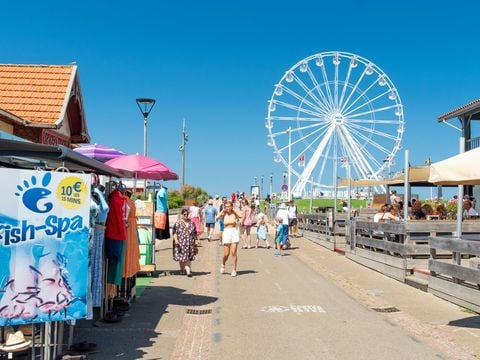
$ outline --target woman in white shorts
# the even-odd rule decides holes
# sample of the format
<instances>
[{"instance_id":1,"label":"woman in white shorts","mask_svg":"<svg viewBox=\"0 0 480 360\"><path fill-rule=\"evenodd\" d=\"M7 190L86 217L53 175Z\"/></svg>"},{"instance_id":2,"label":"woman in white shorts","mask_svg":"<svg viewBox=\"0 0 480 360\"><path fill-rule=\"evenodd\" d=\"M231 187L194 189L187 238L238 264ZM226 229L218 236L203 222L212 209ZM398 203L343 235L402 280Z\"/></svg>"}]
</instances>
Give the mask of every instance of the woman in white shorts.
<instances>
[{"instance_id":1,"label":"woman in white shorts","mask_svg":"<svg viewBox=\"0 0 480 360\"><path fill-rule=\"evenodd\" d=\"M237 221L241 219L241 215L233 209L233 205L231 201L227 201L224 205L224 209L217 215L216 220L223 219L224 225L224 230L222 240L224 247L224 253L221 267L220 272L221 274L225 273L225 265L227 261L230 254L232 255L233 267L231 274L231 276L236 276L237 260L237 246L239 242L239 234L237 228Z\"/></svg>"}]
</instances>

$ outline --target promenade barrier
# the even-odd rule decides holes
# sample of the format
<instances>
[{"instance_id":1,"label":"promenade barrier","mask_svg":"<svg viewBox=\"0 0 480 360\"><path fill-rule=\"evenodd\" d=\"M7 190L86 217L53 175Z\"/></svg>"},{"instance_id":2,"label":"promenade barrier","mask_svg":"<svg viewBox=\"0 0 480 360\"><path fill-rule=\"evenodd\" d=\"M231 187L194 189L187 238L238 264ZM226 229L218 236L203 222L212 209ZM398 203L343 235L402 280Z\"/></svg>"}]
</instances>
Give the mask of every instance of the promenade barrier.
<instances>
[{"instance_id":1,"label":"promenade barrier","mask_svg":"<svg viewBox=\"0 0 480 360\"><path fill-rule=\"evenodd\" d=\"M450 238L455 235L456 227L456 221L434 221L418 220L406 222L384 222L378 223L359 220L355 219L347 221L346 242L346 257L352 260L398 280L404 282L407 276L412 275L415 268L428 269L430 254L429 237L437 237L444 239ZM466 221L463 224L463 231L471 236L480 234L480 222ZM446 249L436 252L437 258L452 259L452 252Z\"/></svg>"},{"instance_id":2,"label":"promenade barrier","mask_svg":"<svg viewBox=\"0 0 480 360\"><path fill-rule=\"evenodd\" d=\"M476 239L433 237L429 238L430 253L429 266L430 274L428 282L428 292L461 306L480 313L480 239ZM451 261L446 261L439 256L439 252L444 252L446 251L451 254Z\"/></svg>"},{"instance_id":3,"label":"promenade barrier","mask_svg":"<svg viewBox=\"0 0 480 360\"><path fill-rule=\"evenodd\" d=\"M345 235L345 229L346 213L337 213L334 218L332 210L324 213L304 214L298 214L297 216L298 226L304 237L312 241L333 251L335 251L336 246L340 239L343 239Z\"/></svg>"}]
</instances>

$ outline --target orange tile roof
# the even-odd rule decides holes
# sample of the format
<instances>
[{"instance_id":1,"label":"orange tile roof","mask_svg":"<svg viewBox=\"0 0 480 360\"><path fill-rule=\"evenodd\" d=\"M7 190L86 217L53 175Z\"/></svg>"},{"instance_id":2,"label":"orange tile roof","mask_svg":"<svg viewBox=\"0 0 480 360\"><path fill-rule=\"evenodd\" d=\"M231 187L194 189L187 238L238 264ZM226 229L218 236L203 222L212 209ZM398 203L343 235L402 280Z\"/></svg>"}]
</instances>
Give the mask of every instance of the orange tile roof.
<instances>
[{"instance_id":1,"label":"orange tile roof","mask_svg":"<svg viewBox=\"0 0 480 360\"><path fill-rule=\"evenodd\" d=\"M69 86L75 66L73 65L24 65L0 64L0 108L13 114L29 123L44 125L54 125L61 121L62 111L65 102L69 97L71 85Z\"/></svg>"}]
</instances>

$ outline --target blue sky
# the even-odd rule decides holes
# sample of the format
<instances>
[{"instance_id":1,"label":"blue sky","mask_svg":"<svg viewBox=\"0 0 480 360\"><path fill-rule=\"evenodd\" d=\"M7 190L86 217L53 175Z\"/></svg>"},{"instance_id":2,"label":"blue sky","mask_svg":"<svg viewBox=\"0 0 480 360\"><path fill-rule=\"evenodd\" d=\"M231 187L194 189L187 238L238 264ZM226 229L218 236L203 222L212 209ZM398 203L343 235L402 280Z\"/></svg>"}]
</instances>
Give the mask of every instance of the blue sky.
<instances>
[{"instance_id":1,"label":"blue sky","mask_svg":"<svg viewBox=\"0 0 480 360\"><path fill-rule=\"evenodd\" d=\"M236 190L247 191L256 177L265 176L265 192L268 188L270 172L274 174L274 192L280 189L284 168L273 162L272 149L266 145L265 117L274 86L289 68L300 60L316 53L339 50L354 53L373 61L389 76L398 90L404 106L405 122L403 148L409 150L412 164L422 165L428 156L435 162L458 152L458 132L435 121L439 115L480 97L477 89L480 82L477 14L480 9L478 2L422 1L387 2L383 1L241 1L190 1L96 2L90 1L68 2L59 1L39 2L22 1L4 3L0 44L0 63L67 64L73 61L78 64L89 131L93 142L114 147L128 153L143 153L143 121L135 102L136 97L152 97L158 101L148 120L148 154L162 161L181 175L180 151L182 119L186 119L189 138L186 160L186 182L204 188L210 193L226 194ZM179 188L179 181L165 184L171 188ZM395 160L403 164L403 149Z\"/></svg>"}]
</instances>

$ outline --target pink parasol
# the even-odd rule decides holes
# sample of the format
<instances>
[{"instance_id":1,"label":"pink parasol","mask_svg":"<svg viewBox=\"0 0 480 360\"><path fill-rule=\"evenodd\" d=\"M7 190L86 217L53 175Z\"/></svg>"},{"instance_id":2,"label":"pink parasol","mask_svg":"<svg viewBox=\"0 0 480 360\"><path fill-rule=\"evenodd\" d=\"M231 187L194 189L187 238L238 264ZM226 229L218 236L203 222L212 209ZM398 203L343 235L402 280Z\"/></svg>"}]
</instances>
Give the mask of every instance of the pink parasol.
<instances>
[{"instance_id":1,"label":"pink parasol","mask_svg":"<svg viewBox=\"0 0 480 360\"><path fill-rule=\"evenodd\" d=\"M174 180L178 179L178 175L162 163L152 158L137 154L133 155L127 155L115 158L108 161L105 164L117 169L126 170L132 172L137 179L167 180Z\"/></svg>"},{"instance_id":2,"label":"pink parasol","mask_svg":"<svg viewBox=\"0 0 480 360\"><path fill-rule=\"evenodd\" d=\"M122 156L125 156L126 154L120 151L110 147L99 145L95 143L95 144L84 145L72 150L83 155L94 159L103 162Z\"/></svg>"}]
</instances>

